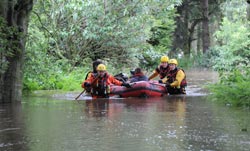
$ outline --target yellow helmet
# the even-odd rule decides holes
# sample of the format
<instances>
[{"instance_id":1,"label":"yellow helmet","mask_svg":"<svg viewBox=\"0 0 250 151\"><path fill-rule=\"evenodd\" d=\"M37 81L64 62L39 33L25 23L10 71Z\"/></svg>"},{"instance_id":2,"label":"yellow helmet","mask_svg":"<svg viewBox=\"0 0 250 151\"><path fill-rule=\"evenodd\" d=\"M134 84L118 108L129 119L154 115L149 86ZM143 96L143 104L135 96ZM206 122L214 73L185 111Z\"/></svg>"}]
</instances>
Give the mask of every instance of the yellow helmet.
<instances>
[{"instance_id":1,"label":"yellow helmet","mask_svg":"<svg viewBox=\"0 0 250 151\"><path fill-rule=\"evenodd\" d=\"M166 56L162 56L161 58L161 62L168 62L169 60L170 59Z\"/></svg>"},{"instance_id":2,"label":"yellow helmet","mask_svg":"<svg viewBox=\"0 0 250 151\"><path fill-rule=\"evenodd\" d=\"M103 64L99 64L97 67L97 71L106 71L106 66Z\"/></svg>"},{"instance_id":3,"label":"yellow helmet","mask_svg":"<svg viewBox=\"0 0 250 151\"><path fill-rule=\"evenodd\" d=\"M176 59L170 59L168 63L171 64L173 64L178 65L178 63Z\"/></svg>"}]
</instances>

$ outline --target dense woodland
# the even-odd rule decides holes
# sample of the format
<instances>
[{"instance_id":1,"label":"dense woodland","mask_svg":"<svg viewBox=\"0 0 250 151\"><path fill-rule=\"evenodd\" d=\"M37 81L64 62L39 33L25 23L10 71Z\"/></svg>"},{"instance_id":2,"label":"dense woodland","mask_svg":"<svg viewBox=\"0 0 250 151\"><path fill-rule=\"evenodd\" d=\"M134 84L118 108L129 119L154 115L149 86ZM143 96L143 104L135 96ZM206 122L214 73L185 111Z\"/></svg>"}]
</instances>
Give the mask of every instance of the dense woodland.
<instances>
[{"instance_id":1,"label":"dense woodland","mask_svg":"<svg viewBox=\"0 0 250 151\"><path fill-rule=\"evenodd\" d=\"M103 59L108 67L109 72L114 74L120 72L127 72L136 66L140 66L147 71L151 71L159 63L159 59L164 53L171 58L178 58L180 65L185 68L210 68L220 72L220 82L209 87L215 98L237 106L249 106L250 102L244 100L250 100L249 92L250 78L249 69L250 47L250 0L244 0L130 0L93 0L89 1L77 0L1 0L0 5L0 82L0 102L12 102L21 101L22 92L36 90L60 89L65 90L73 90L80 89L80 84L84 78L87 71L91 70L91 64L94 59ZM222 88L224 93L221 93Z\"/></svg>"}]
</instances>

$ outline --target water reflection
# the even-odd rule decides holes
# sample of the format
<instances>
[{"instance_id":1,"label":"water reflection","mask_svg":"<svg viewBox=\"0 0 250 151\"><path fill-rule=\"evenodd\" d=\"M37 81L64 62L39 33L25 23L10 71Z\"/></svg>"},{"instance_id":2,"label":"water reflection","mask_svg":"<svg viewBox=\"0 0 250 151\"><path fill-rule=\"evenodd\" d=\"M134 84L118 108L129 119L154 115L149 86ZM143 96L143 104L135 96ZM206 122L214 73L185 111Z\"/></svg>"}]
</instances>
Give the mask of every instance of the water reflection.
<instances>
[{"instance_id":1,"label":"water reflection","mask_svg":"<svg viewBox=\"0 0 250 151\"><path fill-rule=\"evenodd\" d=\"M109 110L109 106L110 100L108 99L99 99L94 100L86 100L86 104L85 111L87 116L90 117L99 117L108 116Z\"/></svg>"},{"instance_id":2,"label":"water reflection","mask_svg":"<svg viewBox=\"0 0 250 151\"><path fill-rule=\"evenodd\" d=\"M185 111L185 96L177 96L173 97L169 96L168 97L156 98L141 99L135 98L127 99L122 102L124 103L126 108L140 112L140 111L144 112L153 108L151 107L154 106L156 111L159 112L180 112L184 113Z\"/></svg>"},{"instance_id":3,"label":"water reflection","mask_svg":"<svg viewBox=\"0 0 250 151\"><path fill-rule=\"evenodd\" d=\"M233 110L208 101L202 96L196 97L182 96L166 96L168 97L141 99L132 98L126 99L88 100L80 101L80 105L76 101L58 100L50 100L43 98L34 98L21 105L12 106L8 105L0 107L0 150L30 151L45 150L49 151L60 150L70 150L79 151L83 150L96 151L106 150L113 151L125 151L129 150L148 151L179 150L177 151L196 150L248 150L250 146L250 133L241 131L241 122L249 129L249 113Z\"/></svg>"},{"instance_id":4,"label":"water reflection","mask_svg":"<svg viewBox=\"0 0 250 151\"><path fill-rule=\"evenodd\" d=\"M86 131L95 133L91 140L99 140L99 148L111 150L127 150L129 145L130 150L136 150L140 151L145 150L162 150L165 146L170 144L165 139L172 139L177 136L183 134L183 130L182 127L186 126L184 121L186 112L186 96L180 96L178 97L154 98L144 99L132 98L115 100L117 99L101 100L86 100L84 108L84 112L87 119L84 120L84 126ZM96 124L89 127L89 123L94 121L90 119L98 119ZM112 144L116 144L114 146L110 144L112 139ZM176 127L180 128L180 130L176 130Z\"/></svg>"},{"instance_id":5,"label":"water reflection","mask_svg":"<svg viewBox=\"0 0 250 151\"><path fill-rule=\"evenodd\" d=\"M0 150L28 150L27 146L26 145L28 141L24 134L23 119L22 108L21 104L17 104L19 103L15 104L2 104L0 107Z\"/></svg>"},{"instance_id":6,"label":"water reflection","mask_svg":"<svg viewBox=\"0 0 250 151\"><path fill-rule=\"evenodd\" d=\"M101 99L89 100L85 100L85 105L84 110L86 114L87 117L109 117L115 114L117 114L123 112L123 110L129 111L140 112L146 112L152 110L153 106L157 113L158 112L176 112L178 115L183 117L185 115L186 107L186 99L185 101L186 96L180 96L182 95L178 96L170 96L167 98L160 97L152 98L148 98L144 99L140 98L117 99Z\"/></svg>"}]
</instances>

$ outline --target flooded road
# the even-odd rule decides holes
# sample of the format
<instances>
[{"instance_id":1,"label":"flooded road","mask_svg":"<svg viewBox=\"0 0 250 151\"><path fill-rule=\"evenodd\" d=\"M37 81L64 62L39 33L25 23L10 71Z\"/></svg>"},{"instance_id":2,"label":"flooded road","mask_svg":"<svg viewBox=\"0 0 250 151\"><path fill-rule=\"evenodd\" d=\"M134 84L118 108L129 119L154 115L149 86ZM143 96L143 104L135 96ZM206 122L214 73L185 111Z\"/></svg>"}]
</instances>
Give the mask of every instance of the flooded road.
<instances>
[{"instance_id":1,"label":"flooded road","mask_svg":"<svg viewBox=\"0 0 250 151\"><path fill-rule=\"evenodd\" d=\"M208 100L206 96L207 92L202 88L206 83L215 82L217 78L215 73L204 71L187 72L188 78L188 86L187 90L188 94L184 96L169 96L158 98L138 99L140 98L116 99L109 99L95 100L83 99L78 102L74 101L75 94L65 94L66 98L60 97L53 98L49 97L31 97L23 98L22 104L6 104L0 105L0 151L104 151L185 151L189 150L192 151L248 151L250 147L250 112L245 110L234 109Z\"/></svg>"}]
</instances>

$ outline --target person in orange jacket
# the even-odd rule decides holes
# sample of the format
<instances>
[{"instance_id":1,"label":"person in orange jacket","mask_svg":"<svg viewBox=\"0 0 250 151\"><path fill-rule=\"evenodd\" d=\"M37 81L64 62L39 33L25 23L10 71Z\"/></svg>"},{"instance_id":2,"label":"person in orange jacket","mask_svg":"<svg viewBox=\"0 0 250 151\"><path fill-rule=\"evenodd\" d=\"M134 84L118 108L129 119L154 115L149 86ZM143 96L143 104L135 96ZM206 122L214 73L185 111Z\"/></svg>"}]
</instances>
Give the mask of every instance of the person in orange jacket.
<instances>
[{"instance_id":1,"label":"person in orange jacket","mask_svg":"<svg viewBox=\"0 0 250 151\"><path fill-rule=\"evenodd\" d=\"M88 72L86 75L85 80L89 77L92 75L90 74L97 74L97 69L96 69L99 64L103 64L102 60L98 59L94 61L93 60L92 66L93 70Z\"/></svg>"},{"instance_id":2,"label":"person in orange jacket","mask_svg":"<svg viewBox=\"0 0 250 151\"><path fill-rule=\"evenodd\" d=\"M123 82L122 82L116 79L111 75L110 76L106 70L106 66L103 64L99 64L97 67L97 74L93 74L89 77L82 83L82 87L85 89L91 89L91 94L93 98L109 98L110 88L110 84L114 84L120 86L124 86L128 88L132 87L127 83Z\"/></svg>"},{"instance_id":3,"label":"person in orange jacket","mask_svg":"<svg viewBox=\"0 0 250 151\"><path fill-rule=\"evenodd\" d=\"M160 78L159 83L163 83L166 82L167 79L165 79L166 76L170 70L168 64L168 60L170 59L166 56L162 56L160 60L161 62L159 66L154 70L153 74L150 75L148 79L149 80L151 80L159 75Z\"/></svg>"},{"instance_id":4,"label":"person in orange jacket","mask_svg":"<svg viewBox=\"0 0 250 151\"><path fill-rule=\"evenodd\" d=\"M85 77L85 80L90 77L93 76L97 75L97 67L99 64L103 64L102 60L98 59L94 61L93 60L92 67L93 70L88 72ZM89 88L87 88L85 89L88 94L90 93L91 89ZM83 85L82 87L84 87Z\"/></svg>"}]
</instances>

